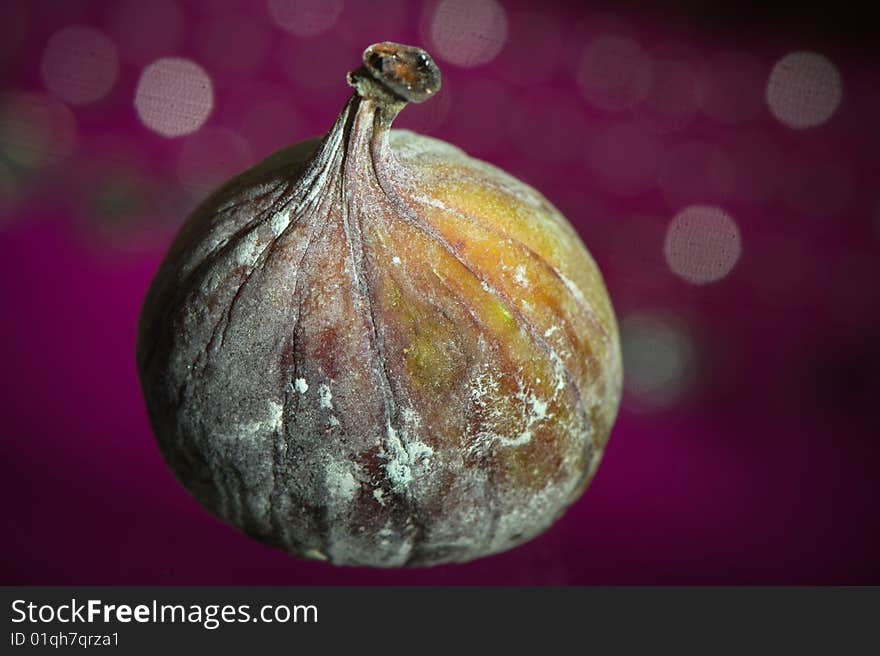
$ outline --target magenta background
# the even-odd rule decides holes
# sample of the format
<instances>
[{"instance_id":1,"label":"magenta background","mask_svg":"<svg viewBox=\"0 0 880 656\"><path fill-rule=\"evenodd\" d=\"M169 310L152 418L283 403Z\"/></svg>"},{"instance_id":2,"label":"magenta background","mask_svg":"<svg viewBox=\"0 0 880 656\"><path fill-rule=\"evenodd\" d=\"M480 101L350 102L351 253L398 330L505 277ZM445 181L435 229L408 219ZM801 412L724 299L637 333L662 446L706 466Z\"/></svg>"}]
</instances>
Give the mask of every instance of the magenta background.
<instances>
[{"instance_id":1,"label":"magenta background","mask_svg":"<svg viewBox=\"0 0 880 656\"><path fill-rule=\"evenodd\" d=\"M418 43L423 3L400 3L396 28L367 23L349 2L336 27L321 38L299 39L273 26L262 2L178 2L185 20L179 42L136 63L120 42L121 70L112 92L98 103L71 108L77 124L76 148L68 160L21 181L21 193L0 205L0 297L4 306L0 332L3 525L1 584L388 584L880 583L878 370L880 366L880 168L880 81L875 54L845 38L826 39L779 22L742 30L641 9L633 3L610 15L572 3L537 4L559 28L558 62L548 78L526 85L512 81L517 47L537 47L516 16L528 3L502 1L511 19L511 38L501 56L484 66L466 70L439 61L453 98L448 115L430 131L528 180L558 205L579 230L603 270L618 314L659 310L682 318L695 336L700 369L698 382L673 406L647 412L628 394L602 465L586 495L546 534L517 550L464 565L397 571L374 571L298 561L240 535L200 509L166 469L149 429L134 369L135 324L141 300L173 231L197 198L180 189L176 171L183 139L163 139L141 126L131 104L140 69L154 57L171 53L200 61L215 82L216 106L206 126L239 130L250 102L291 101L291 121L248 135L255 156L327 129L348 94L342 77L366 44L387 38ZM777 154L775 165L745 160L742 171L764 164L760 179L770 190L756 203L745 193L716 198L696 182L671 201L652 185L631 194L608 186L590 166L590 147L609 125L643 126L644 114L605 114L584 101L575 82L573 61L602 21L624 21L649 50L668 42L690 49L696 68L718 51L743 48L769 68L782 54L797 49L819 50L836 63L844 79L844 100L831 122L797 133L775 122L765 107L746 125L722 127L698 112L680 129L655 134L662 152L696 139L735 151L748 138ZM681 205L693 202L719 204L737 219L743 240L743 256L729 278L698 288L676 278L662 260L664 227ZM3 49L1 90L42 91L39 57L49 35L69 23L107 28L111 2L21 2L0 10L25 16L19 44ZM265 49L253 73L238 74L206 59L197 45L199 26L219 11L246 14ZM121 176L141 189L115 218L95 211L95 194ZM311 87L285 73L285 66L305 51L333 82ZM430 124L429 105L407 111L411 125ZM509 116L524 117L532 132L505 127ZM638 168L642 154L623 151L622 160ZM827 172L843 172L844 181L827 180Z\"/></svg>"}]
</instances>

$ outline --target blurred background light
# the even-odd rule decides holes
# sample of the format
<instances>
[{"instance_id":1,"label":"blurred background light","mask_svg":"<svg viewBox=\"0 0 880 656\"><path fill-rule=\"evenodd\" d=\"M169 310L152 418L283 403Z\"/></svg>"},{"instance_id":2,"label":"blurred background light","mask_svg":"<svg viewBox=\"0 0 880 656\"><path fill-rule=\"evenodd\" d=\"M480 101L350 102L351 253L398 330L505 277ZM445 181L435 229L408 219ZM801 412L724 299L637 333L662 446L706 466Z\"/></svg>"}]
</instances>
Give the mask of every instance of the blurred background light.
<instances>
[{"instance_id":1,"label":"blurred background light","mask_svg":"<svg viewBox=\"0 0 880 656\"><path fill-rule=\"evenodd\" d=\"M577 81L584 98L593 106L606 112L618 112L630 108L638 101L646 96L652 83L651 57L634 39L625 36L612 34L600 36L587 46L580 59L577 75Z\"/></svg>"},{"instance_id":2,"label":"blurred background light","mask_svg":"<svg viewBox=\"0 0 880 656\"><path fill-rule=\"evenodd\" d=\"M103 125L100 130L92 130L77 151L77 167L64 167L63 182L67 187L68 202L72 203L73 225L78 239L89 248L101 253L124 254L123 261L139 253L144 254L166 245L180 225L180 217L185 215L193 206L193 194L175 183L173 166L156 171L148 158L131 156L149 140L175 156L181 148L181 142L169 142L148 131Z\"/></svg>"},{"instance_id":3,"label":"blurred background light","mask_svg":"<svg viewBox=\"0 0 880 656\"><path fill-rule=\"evenodd\" d=\"M766 86L766 98L768 106L775 117L786 126L797 129L815 127L828 121L837 109L842 97L842 79L836 67L827 57L817 53L800 51L785 55L773 67Z\"/></svg>"},{"instance_id":4,"label":"blurred background light","mask_svg":"<svg viewBox=\"0 0 880 656\"><path fill-rule=\"evenodd\" d=\"M213 109L214 97L212 81L203 68L191 60L180 58L162 58L149 65L142 73L136 89L134 102L139 117L148 128L166 137L176 137L192 133L202 126Z\"/></svg>"},{"instance_id":5,"label":"blurred background light","mask_svg":"<svg viewBox=\"0 0 880 656\"><path fill-rule=\"evenodd\" d=\"M11 172L26 173L35 173L47 166L57 164L68 158L73 151L77 140L77 125L75 116L63 103L45 94L29 92L8 92L0 97L0 156Z\"/></svg>"},{"instance_id":6,"label":"blurred background light","mask_svg":"<svg viewBox=\"0 0 880 656\"><path fill-rule=\"evenodd\" d=\"M207 127L188 137L182 143L178 163L178 178L185 189L201 200L225 181L248 168L254 163L253 153L249 145L242 137L231 130L224 128Z\"/></svg>"},{"instance_id":7,"label":"blurred background light","mask_svg":"<svg viewBox=\"0 0 880 656\"><path fill-rule=\"evenodd\" d=\"M101 99L109 92L116 80L119 70L118 56L115 45L100 31L91 27L71 26L64 28L53 34L46 44L41 63L41 73L46 88L65 102L76 105L91 103Z\"/></svg>"},{"instance_id":8,"label":"blurred background light","mask_svg":"<svg viewBox=\"0 0 880 656\"><path fill-rule=\"evenodd\" d=\"M217 13L207 17L196 26L195 39L196 50L201 62L217 71L242 74L255 72L265 58L270 40L266 30L245 12L230 12Z\"/></svg>"},{"instance_id":9,"label":"blurred background light","mask_svg":"<svg viewBox=\"0 0 880 656\"><path fill-rule=\"evenodd\" d=\"M428 35L431 49L435 56L457 66L470 68L486 64L495 58L503 48L508 36L508 24L506 12L502 6L494 0L441 0L436 6L431 17Z\"/></svg>"},{"instance_id":10,"label":"blurred background light","mask_svg":"<svg viewBox=\"0 0 880 656\"><path fill-rule=\"evenodd\" d=\"M336 22L343 10L343 0L268 0L268 7L270 15L277 25L291 33L298 36L314 36L328 31Z\"/></svg>"},{"instance_id":11,"label":"blurred background light","mask_svg":"<svg viewBox=\"0 0 880 656\"><path fill-rule=\"evenodd\" d=\"M697 367L696 350L691 336L681 321L662 313L633 312L624 317L621 323L621 345L626 375L624 381L626 394L624 401L628 408L638 411L653 410L674 404L686 393L694 381Z\"/></svg>"},{"instance_id":12,"label":"blurred background light","mask_svg":"<svg viewBox=\"0 0 880 656\"><path fill-rule=\"evenodd\" d=\"M676 214L667 229L664 245L664 254L668 265L673 272L683 279L694 284L703 284L717 281L727 276L734 267L741 254L741 239L738 227L733 219L718 207L697 205L688 207Z\"/></svg>"},{"instance_id":13,"label":"blurred background light","mask_svg":"<svg viewBox=\"0 0 880 656\"><path fill-rule=\"evenodd\" d=\"M696 64L699 56L687 50L671 46L653 54L652 59L642 63L641 68L636 74L637 78L646 81L639 84L646 84L646 91L640 94L635 109L636 116L659 132L668 132L681 130L688 125L695 116L699 107L699 91Z\"/></svg>"},{"instance_id":14,"label":"blurred background light","mask_svg":"<svg viewBox=\"0 0 880 656\"><path fill-rule=\"evenodd\" d=\"M100 172L105 183L84 189L83 209L86 238L97 243L102 247L127 248L137 244L145 236L152 237L158 229L156 217L146 215L155 199L149 195L155 191L146 176L132 165L127 163L100 161L88 174ZM144 240L144 247L151 248L154 238Z\"/></svg>"}]
</instances>

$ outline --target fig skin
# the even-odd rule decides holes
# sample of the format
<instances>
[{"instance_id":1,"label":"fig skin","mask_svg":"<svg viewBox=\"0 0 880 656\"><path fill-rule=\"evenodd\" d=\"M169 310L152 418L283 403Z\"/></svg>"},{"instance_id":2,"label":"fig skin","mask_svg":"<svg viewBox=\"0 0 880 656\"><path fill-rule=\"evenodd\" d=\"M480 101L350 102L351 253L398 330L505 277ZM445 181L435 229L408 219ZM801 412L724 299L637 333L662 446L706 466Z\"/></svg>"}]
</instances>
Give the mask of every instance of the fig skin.
<instances>
[{"instance_id":1,"label":"fig skin","mask_svg":"<svg viewBox=\"0 0 880 656\"><path fill-rule=\"evenodd\" d=\"M148 292L139 323L137 364L148 411L162 454L178 479L208 510L252 536L296 555L350 565L397 567L466 561L511 548L542 533L582 494L597 468L619 406L622 357L614 312L596 264L567 220L536 190L451 145L389 126L407 101L423 101L440 87L439 72L424 50L385 42L366 49L363 67L348 75L355 91L326 137L286 148L225 184L191 215L172 244Z\"/></svg>"}]
</instances>

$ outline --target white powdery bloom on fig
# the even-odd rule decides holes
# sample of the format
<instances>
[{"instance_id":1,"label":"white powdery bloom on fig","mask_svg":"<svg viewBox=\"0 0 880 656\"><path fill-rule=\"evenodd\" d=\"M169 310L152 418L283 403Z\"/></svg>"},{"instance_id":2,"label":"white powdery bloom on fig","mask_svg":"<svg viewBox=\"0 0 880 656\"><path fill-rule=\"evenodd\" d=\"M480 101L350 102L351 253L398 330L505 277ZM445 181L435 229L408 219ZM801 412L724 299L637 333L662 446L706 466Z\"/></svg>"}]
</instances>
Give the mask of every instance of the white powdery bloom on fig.
<instances>
[{"instance_id":1,"label":"white powdery bloom on fig","mask_svg":"<svg viewBox=\"0 0 880 656\"><path fill-rule=\"evenodd\" d=\"M332 392L328 384L321 383L318 390L320 406L326 409L332 409Z\"/></svg>"},{"instance_id":2,"label":"white powdery bloom on fig","mask_svg":"<svg viewBox=\"0 0 880 656\"><path fill-rule=\"evenodd\" d=\"M542 533L588 485L610 432L619 403L620 355L614 312L594 261L566 219L535 189L445 143L389 127L406 103L426 100L441 89L440 72L426 51L402 44L380 43L369 47L347 81L355 89L326 136L286 148L224 184L192 214L160 267L146 298L139 325L138 370L156 436L170 468L207 509L261 541L276 544L294 555L350 565L393 567L467 561L515 546ZM437 6L436 20L471 7L471 26L454 17L465 38L506 22L496 0L467 3L445 0ZM463 65L471 65L495 55L483 43ZM161 114L158 102L147 113L143 91L138 105L147 124ZM271 7L303 8L309 3L272 1ZM162 92L156 98L178 102L177 94ZM533 129L556 114L543 112ZM558 125L548 143L560 143Z\"/></svg>"}]
</instances>

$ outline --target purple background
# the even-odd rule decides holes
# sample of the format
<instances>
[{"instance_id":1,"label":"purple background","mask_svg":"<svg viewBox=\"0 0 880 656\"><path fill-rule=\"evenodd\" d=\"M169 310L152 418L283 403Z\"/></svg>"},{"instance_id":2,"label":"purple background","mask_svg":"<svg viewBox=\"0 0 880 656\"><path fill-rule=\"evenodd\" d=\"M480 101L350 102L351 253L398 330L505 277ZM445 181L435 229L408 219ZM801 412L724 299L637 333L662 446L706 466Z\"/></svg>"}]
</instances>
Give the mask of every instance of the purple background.
<instances>
[{"instance_id":1,"label":"purple background","mask_svg":"<svg viewBox=\"0 0 880 656\"><path fill-rule=\"evenodd\" d=\"M611 13L568 3L503 2L508 28L500 53L485 64L457 66L431 46L432 3L388 2L378 16L349 0L332 26L318 36L297 36L274 24L265 3L164 0L160 2L6 2L0 12L0 258L3 498L2 584L353 584L880 583L878 491L880 360L880 150L880 78L877 58L860 39L783 12L730 24L737 11L706 17L681 9L670 16L629 3ZM134 359L135 324L142 298L175 228L210 186L281 146L327 130L348 94L343 77L366 45L383 39L425 44L437 57L446 85L440 98L405 111L399 124L431 133L512 172L540 189L575 224L602 269L624 330L628 390L605 457L591 488L549 532L521 548L469 564L412 570L372 571L299 561L244 537L204 512L172 477L154 444L137 382ZM163 138L140 122L133 100L143 66L167 54L192 59L206 70L214 85L214 107L201 132L178 138ZM696 286L674 275L664 258L664 235L674 214L690 204L722 207L739 225L742 252L731 273L717 282ZM830 120L798 131L774 119L763 96L773 62L798 49L822 53L840 72L843 99ZM94 102L69 104L55 97L40 68L50 36L72 24L100 29L118 48L119 71L108 93ZM674 74L635 101L613 108L583 91L584 51L609 33L632 39L657 63L674 61Z\"/></svg>"}]
</instances>

